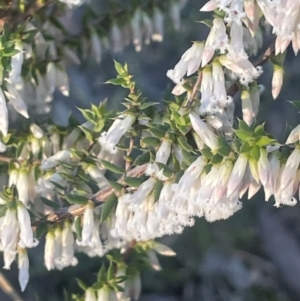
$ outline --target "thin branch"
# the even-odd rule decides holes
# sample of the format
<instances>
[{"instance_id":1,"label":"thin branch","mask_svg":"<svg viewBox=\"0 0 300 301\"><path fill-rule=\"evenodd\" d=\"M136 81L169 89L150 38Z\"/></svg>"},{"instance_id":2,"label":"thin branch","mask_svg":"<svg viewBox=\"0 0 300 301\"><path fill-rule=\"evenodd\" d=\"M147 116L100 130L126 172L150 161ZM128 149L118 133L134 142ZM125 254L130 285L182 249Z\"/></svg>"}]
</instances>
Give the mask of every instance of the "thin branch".
<instances>
[{"instance_id":1,"label":"thin branch","mask_svg":"<svg viewBox=\"0 0 300 301\"><path fill-rule=\"evenodd\" d=\"M201 70L198 74L198 76L196 82L193 87L192 92L189 97L187 103L185 107L190 108L198 91L199 86L201 85L203 75Z\"/></svg>"}]
</instances>

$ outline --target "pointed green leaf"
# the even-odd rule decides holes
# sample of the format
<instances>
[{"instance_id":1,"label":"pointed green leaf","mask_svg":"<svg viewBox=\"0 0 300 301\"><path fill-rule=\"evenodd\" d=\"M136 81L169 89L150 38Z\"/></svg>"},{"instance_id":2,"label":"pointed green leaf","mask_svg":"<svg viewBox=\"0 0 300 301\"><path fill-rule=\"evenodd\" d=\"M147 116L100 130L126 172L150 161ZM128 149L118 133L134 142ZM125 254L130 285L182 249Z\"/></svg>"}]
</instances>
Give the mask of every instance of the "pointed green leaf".
<instances>
[{"instance_id":1,"label":"pointed green leaf","mask_svg":"<svg viewBox=\"0 0 300 301\"><path fill-rule=\"evenodd\" d=\"M103 205L102 204L101 211L101 219L100 217L101 222L104 222L109 216L116 206L117 206L118 200L117 196L115 194L111 194Z\"/></svg>"},{"instance_id":2,"label":"pointed green leaf","mask_svg":"<svg viewBox=\"0 0 300 301\"><path fill-rule=\"evenodd\" d=\"M88 285L82 280L77 278L75 278L79 287L84 291L86 291L88 289Z\"/></svg>"},{"instance_id":3,"label":"pointed green leaf","mask_svg":"<svg viewBox=\"0 0 300 301\"><path fill-rule=\"evenodd\" d=\"M41 201L46 205L54 209L54 210L58 210L60 208L59 204L58 204L53 201L43 197L40 197Z\"/></svg>"},{"instance_id":4,"label":"pointed green leaf","mask_svg":"<svg viewBox=\"0 0 300 301\"><path fill-rule=\"evenodd\" d=\"M89 199L88 197L80 195L73 194L69 194L65 196L70 203L75 204L86 205Z\"/></svg>"},{"instance_id":5,"label":"pointed green leaf","mask_svg":"<svg viewBox=\"0 0 300 301\"><path fill-rule=\"evenodd\" d=\"M101 160L102 165L108 170L112 171L114 173L119 174L123 174L125 172L124 168L121 167L111 163L105 160Z\"/></svg>"},{"instance_id":6,"label":"pointed green leaf","mask_svg":"<svg viewBox=\"0 0 300 301\"><path fill-rule=\"evenodd\" d=\"M161 191L163 187L163 182L159 180L157 180L154 186L153 190L154 202L157 202L159 199L161 192Z\"/></svg>"},{"instance_id":7,"label":"pointed green leaf","mask_svg":"<svg viewBox=\"0 0 300 301\"><path fill-rule=\"evenodd\" d=\"M150 152L148 151L140 155L135 159L134 164L134 165L139 166L149 162L150 160Z\"/></svg>"},{"instance_id":8,"label":"pointed green leaf","mask_svg":"<svg viewBox=\"0 0 300 301\"><path fill-rule=\"evenodd\" d=\"M132 187L138 187L143 183L143 179L139 178L131 177L126 177L124 180L124 182L128 185Z\"/></svg>"}]
</instances>

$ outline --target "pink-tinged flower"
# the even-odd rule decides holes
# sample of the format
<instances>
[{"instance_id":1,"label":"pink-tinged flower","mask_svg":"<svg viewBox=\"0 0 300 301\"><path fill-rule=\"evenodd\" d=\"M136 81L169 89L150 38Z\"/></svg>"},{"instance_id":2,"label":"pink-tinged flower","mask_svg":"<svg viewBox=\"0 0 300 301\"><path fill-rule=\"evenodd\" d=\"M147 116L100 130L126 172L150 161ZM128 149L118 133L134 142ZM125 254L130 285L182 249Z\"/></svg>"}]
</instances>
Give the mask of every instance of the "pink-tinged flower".
<instances>
[{"instance_id":1,"label":"pink-tinged flower","mask_svg":"<svg viewBox=\"0 0 300 301\"><path fill-rule=\"evenodd\" d=\"M208 11L212 11L218 8L219 4L217 0L211 0L207 2L200 10L201 11L207 12Z\"/></svg>"},{"instance_id":2,"label":"pink-tinged flower","mask_svg":"<svg viewBox=\"0 0 300 301\"><path fill-rule=\"evenodd\" d=\"M228 42L228 37L226 32L226 28L223 19L219 18L215 18L213 21L213 25L207 38L205 44L202 57L202 67L203 67L208 63L209 63L213 56L215 52L215 50L220 50L221 53L225 53L226 48L227 50Z\"/></svg>"},{"instance_id":3,"label":"pink-tinged flower","mask_svg":"<svg viewBox=\"0 0 300 301\"><path fill-rule=\"evenodd\" d=\"M299 125L293 129L287 139L285 144L292 144L298 142L299 142L300 138L300 125Z\"/></svg>"},{"instance_id":4,"label":"pink-tinged flower","mask_svg":"<svg viewBox=\"0 0 300 301\"><path fill-rule=\"evenodd\" d=\"M274 68L272 80L272 95L275 100L278 96L281 90L283 83L283 81L284 71L282 67L274 65Z\"/></svg>"},{"instance_id":5,"label":"pink-tinged flower","mask_svg":"<svg viewBox=\"0 0 300 301\"><path fill-rule=\"evenodd\" d=\"M218 148L218 142L216 137L214 133L213 133L196 113L193 112L189 114L192 126L194 130L200 137L203 141L209 148L213 150L217 150Z\"/></svg>"},{"instance_id":6,"label":"pink-tinged flower","mask_svg":"<svg viewBox=\"0 0 300 301\"><path fill-rule=\"evenodd\" d=\"M236 194L239 189L240 184L241 185L243 178L248 162L248 157L245 153L241 153L235 163L229 179L228 181L227 188L227 196L228 198Z\"/></svg>"}]
</instances>

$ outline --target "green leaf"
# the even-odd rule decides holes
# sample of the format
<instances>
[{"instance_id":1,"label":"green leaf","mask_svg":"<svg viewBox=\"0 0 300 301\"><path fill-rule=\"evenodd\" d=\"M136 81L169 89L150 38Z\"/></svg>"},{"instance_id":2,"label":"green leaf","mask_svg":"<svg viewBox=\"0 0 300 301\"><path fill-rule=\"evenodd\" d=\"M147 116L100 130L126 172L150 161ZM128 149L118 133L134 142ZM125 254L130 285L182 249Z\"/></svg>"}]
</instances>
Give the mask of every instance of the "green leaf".
<instances>
[{"instance_id":1,"label":"green leaf","mask_svg":"<svg viewBox=\"0 0 300 301\"><path fill-rule=\"evenodd\" d=\"M181 136L177 138L177 140L181 148L189 152L194 152L194 150L190 144L188 142L185 136Z\"/></svg>"},{"instance_id":2,"label":"green leaf","mask_svg":"<svg viewBox=\"0 0 300 301\"><path fill-rule=\"evenodd\" d=\"M148 131L155 137L160 139L164 137L165 137L166 131L164 130L159 129L155 128L149 128Z\"/></svg>"},{"instance_id":3,"label":"green leaf","mask_svg":"<svg viewBox=\"0 0 300 301\"><path fill-rule=\"evenodd\" d=\"M67 194L69 195L66 195L67 200L71 203L75 204L86 205L89 199L89 198L85 196L72 194Z\"/></svg>"},{"instance_id":4,"label":"green leaf","mask_svg":"<svg viewBox=\"0 0 300 301\"><path fill-rule=\"evenodd\" d=\"M161 143L160 139L159 139L155 137L146 137L142 139L141 138L140 144L143 148L151 146L154 147L158 147Z\"/></svg>"},{"instance_id":5,"label":"green leaf","mask_svg":"<svg viewBox=\"0 0 300 301\"><path fill-rule=\"evenodd\" d=\"M248 142L250 141L248 140L254 140L252 135L253 134L243 130L235 130L235 133L237 137L243 141Z\"/></svg>"},{"instance_id":6,"label":"green leaf","mask_svg":"<svg viewBox=\"0 0 300 301\"><path fill-rule=\"evenodd\" d=\"M209 149L205 147L206 148L202 148L201 150L202 156L203 154L206 158L211 159L213 155L210 150L211 149Z\"/></svg>"},{"instance_id":7,"label":"green leaf","mask_svg":"<svg viewBox=\"0 0 300 301\"><path fill-rule=\"evenodd\" d=\"M103 263L100 269L97 274L97 281L105 281L106 279L106 269L104 264Z\"/></svg>"},{"instance_id":8,"label":"green leaf","mask_svg":"<svg viewBox=\"0 0 300 301\"><path fill-rule=\"evenodd\" d=\"M40 197L41 201L46 205L54 209L54 210L58 210L60 208L59 204L58 204L53 201L43 197Z\"/></svg>"},{"instance_id":9,"label":"green leaf","mask_svg":"<svg viewBox=\"0 0 300 301\"><path fill-rule=\"evenodd\" d=\"M260 154L260 150L259 146L256 145L255 144L251 150L250 155L257 161L259 160Z\"/></svg>"},{"instance_id":10,"label":"green leaf","mask_svg":"<svg viewBox=\"0 0 300 301\"><path fill-rule=\"evenodd\" d=\"M257 146L262 147L272 144L275 142L276 142L276 140L268 137L266 136L264 136L260 138L256 143Z\"/></svg>"},{"instance_id":11,"label":"green leaf","mask_svg":"<svg viewBox=\"0 0 300 301\"><path fill-rule=\"evenodd\" d=\"M223 158L220 154L215 154L211 159L211 163L214 164L218 164L222 162Z\"/></svg>"},{"instance_id":12,"label":"green leaf","mask_svg":"<svg viewBox=\"0 0 300 301\"><path fill-rule=\"evenodd\" d=\"M107 281L109 281L113 279L114 277L114 268L113 263L114 262L110 261L109 267L107 271Z\"/></svg>"},{"instance_id":13,"label":"green leaf","mask_svg":"<svg viewBox=\"0 0 300 301\"><path fill-rule=\"evenodd\" d=\"M218 153L222 156L225 157L229 155L231 151L230 147L229 146L229 145L221 147L218 149Z\"/></svg>"},{"instance_id":14,"label":"green leaf","mask_svg":"<svg viewBox=\"0 0 300 301\"><path fill-rule=\"evenodd\" d=\"M261 136L265 135L264 125L259 125L255 127L254 132L255 136Z\"/></svg>"},{"instance_id":15,"label":"green leaf","mask_svg":"<svg viewBox=\"0 0 300 301\"><path fill-rule=\"evenodd\" d=\"M74 221L75 225L75 229L78 239L81 240L82 228L82 216L78 216L77 217L76 216Z\"/></svg>"},{"instance_id":16,"label":"green leaf","mask_svg":"<svg viewBox=\"0 0 300 301\"><path fill-rule=\"evenodd\" d=\"M111 79L105 82L106 84L121 85L126 85L127 83L127 81L123 78L114 78L116 79Z\"/></svg>"},{"instance_id":17,"label":"green leaf","mask_svg":"<svg viewBox=\"0 0 300 301\"><path fill-rule=\"evenodd\" d=\"M108 181L110 185L115 191L120 192L122 191L123 187L123 185L114 181Z\"/></svg>"},{"instance_id":18,"label":"green leaf","mask_svg":"<svg viewBox=\"0 0 300 301\"><path fill-rule=\"evenodd\" d=\"M124 180L124 182L128 185L132 187L138 187L143 183L143 179L139 178L131 177L126 177Z\"/></svg>"},{"instance_id":19,"label":"green leaf","mask_svg":"<svg viewBox=\"0 0 300 301\"><path fill-rule=\"evenodd\" d=\"M77 278L75 278L79 287L84 291L85 291L89 288L87 284L82 280Z\"/></svg>"},{"instance_id":20,"label":"green leaf","mask_svg":"<svg viewBox=\"0 0 300 301\"><path fill-rule=\"evenodd\" d=\"M156 102L143 102L145 103L141 104L139 108L141 109L139 110L143 110L151 106L154 106L160 103Z\"/></svg>"},{"instance_id":21,"label":"green leaf","mask_svg":"<svg viewBox=\"0 0 300 301\"><path fill-rule=\"evenodd\" d=\"M149 162L150 160L150 152L148 151L140 155L135 159L134 164L134 165L139 166Z\"/></svg>"},{"instance_id":22,"label":"green leaf","mask_svg":"<svg viewBox=\"0 0 300 301\"><path fill-rule=\"evenodd\" d=\"M48 223L46 222L43 222L39 223L35 230L35 234L36 238L40 239L47 231L48 227Z\"/></svg>"},{"instance_id":23,"label":"green leaf","mask_svg":"<svg viewBox=\"0 0 300 301\"><path fill-rule=\"evenodd\" d=\"M65 190L65 187L64 187L56 182L52 181L49 182L51 183L57 188L61 190Z\"/></svg>"},{"instance_id":24,"label":"green leaf","mask_svg":"<svg viewBox=\"0 0 300 301\"><path fill-rule=\"evenodd\" d=\"M213 21L210 19L204 19L206 20L197 21L197 23L201 23L205 25L210 28L213 26Z\"/></svg>"},{"instance_id":25,"label":"green leaf","mask_svg":"<svg viewBox=\"0 0 300 301\"><path fill-rule=\"evenodd\" d=\"M161 192L162 189L164 185L162 181L158 180L157 180L154 186L153 190L154 202L157 202L159 199Z\"/></svg>"},{"instance_id":26,"label":"green leaf","mask_svg":"<svg viewBox=\"0 0 300 301\"><path fill-rule=\"evenodd\" d=\"M108 170L112 171L114 173L119 174L123 174L125 171L125 169L109 162L105 160L101 160L102 165Z\"/></svg>"},{"instance_id":27,"label":"green leaf","mask_svg":"<svg viewBox=\"0 0 300 301\"><path fill-rule=\"evenodd\" d=\"M253 133L252 132L251 128L247 125L245 121L241 120L239 120L239 129L249 133Z\"/></svg>"},{"instance_id":28,"label":"green leaf","mask_svg":"<svg viewBox=\"0 0 300 301\"><path fill-rule=\"evenodd\" d=\"M100 217L101 222L104 222L109 216L115 207L117 206L118 200L117 196L115 194L111 194L106 201L102 206L101 213L101 219Z\"/></svg>"},{"instance_id":29,"label":"green leaf","mask_svg":"<svg viewBox=\"0 0 300 301\"><path fill-rule=\"evenodd\" d=\"M124 67L121 65L123 64L121 64L115 60L114 61L114 65L116 70L119 75L127 75L127 66L125 63Z\"/></svg>"},{"instance_id":30,"label":"green leaf","mask_svg":"<svg viewBox=\"0 0 300 301\"><path fill-rule=\"evenodd\" d=\"M290 103L295 106L299 111L300 109L300 100L295 100L293 101L287 101Z\"/></svg>"},{"instance_id":31,"label":"green leaf","mask_svg":"<svg viewBox=\"0 0 300 301\"><path fill-rule=\"evenodd\" d=\"M240 153L246 153L250 151L252 147L246 142L247 143L243 143L240 149Z\"/></svg>"}]
</instances>

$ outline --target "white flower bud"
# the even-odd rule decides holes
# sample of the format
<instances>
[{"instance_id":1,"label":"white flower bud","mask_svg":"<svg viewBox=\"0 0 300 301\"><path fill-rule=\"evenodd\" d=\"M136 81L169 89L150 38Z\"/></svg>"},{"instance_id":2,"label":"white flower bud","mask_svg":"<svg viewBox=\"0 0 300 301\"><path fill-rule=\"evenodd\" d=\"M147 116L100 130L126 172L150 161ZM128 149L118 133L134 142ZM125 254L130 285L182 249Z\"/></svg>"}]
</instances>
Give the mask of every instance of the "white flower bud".
<instances>
[{"instance_id":1,"label":"white flower bud","mask_svg":"<svg viewBox=\"0 0 300 301\"><path fill-rule=\"evenodd\" d=\"M44 254L44 263L47 270L51 270L55 268L55 235L53 231L48 231L46 238Z\"/></svg>"},{"instance_id":2,"label":"white flower bud","mask_svg":"<svg viewBox=\"0 0 300 301\"><path fill-rule=\"evenodd\" d=\"M19 246L23 248L30 248L35 247L38 245L39 241L33 237L33 231L31 225L31 220L28 211L23 204L23 203L19 202L17 206L17 212L18 220L20 228L20 239Z\"/></svg>"},{"instance_id":3,"label":"white flower bud","mask_svg":"<svg viewBox=\"0 0 300 301\"><path fill-rule=\"evenodd\" d=\"M299 141L300 139L300 125L299 125L293 129L288 137L286 143L284 144L291 144Z\"/></svg>"},{"instance_id":4,"label":"white flower bud","mask_svg":"<svg viewBox=\"0 0 300 301\"><path fill-rule=\"evenodd\" d=\"M44 134L43 131L37 124L33 123L30 126L30 130L34 137L38 139L41 139L42 138Z\"/></svg>"},{"instance_id":5,"label":"white flower bud","mask_svg":"<svg viewBox=\"0 0 300 301\"><path fill-rule=\"evenodd\" d=\"M108 288L104 286L105 287L103 287L97 291L97 295L98 295L97 301L110 301L109 294L110 296L110 292Z\"/></svg>"},{"instance_id":6,"label":"white flower bud","mask_svg":"<svg viewBox=\"0 0 300 301\"><path fill-rule=\"evenodd\" d=\"M196 113L193 112L189 114L192 126L195 131L200 137L203 141L209 148L213 150L217 150L218 148L218 143L217 139L215 135L207 126Z\"/></svg>"},{"instance_id":7,"label":"white flower bud","mask_svg":"<svg viewBox=\"0 0 300 301\"><path fill-rule=\"evenodd\" d=\"M6 87L8 91L6 91L4 92L6 96L9 100L16 111L20 114L26 118L30 118L29 117L27 110L27 107L24 101L19 94L19 93L16 89L11 83L7 82L6 83Z\"/></svg>"},{"instance_id":8,"label":"white flower bud","mask_svg":"<svg viewBox=\"0 0 300 301\"><path fill-rule=\"evenodd\" d=\"M29 189L28 176L28 170L25 168L21 168L19 172L18 179L16 186L18 191L18 197L21 202L26 206L28 205L29 197L28 193Z\"/></svg>"},{"instance_id":9,"label":"white flower bud","mask_svg":"<svg viewBox=\"0 0 300 301\"><path fill-rule=\"evenodd\" d=\"M18 275L19 282L21 289L22 293L24 291L29 281L30 276L29 275L29 261L27 251L26 249L19 249L18 252L18 261L19 277Z\"/></svg>"},{"instance_id":10,"label":"white flower bud","mask_svg":"<svg viewBox=\"0 0 300 301\"><path fill-rule=\"evenodd\" d=\"M43 161L40 167L41 170L45 170L50 169L58 165L60 163L57 161L68 161L71 157L71 152L68 150L63 150L56 153L52 156L44 160Z\"/></svg>"},{"instance_id":11,"label":"white flower bud","mask_svg":"<svg viewBox=\"0 0 300 301\"><path fill-rule=\"evenodd\" d=\"M6 102L2 89L0 87L0 130L4 136L7 136L8 128L8 112Z\"/></svg>"},{"instance_id":12,"label":"white flower bud","mask_svg":"<svg viewBox=\"0 0 300 301\"><path fill-rule=\"evenodd\" d=\"M17 244L18 237L19 231L19 225L17 219L16 212L15 210L7 209L5 215L3 222L1 226L1 241L2 247L1 249L5 251L15 251Z\"/></svg>"},{"instance_id":13,"label":"white flower bud","mask_svg":"<svg viewBox=\"0 0 300 301\"><path fill-rule=\"evenodd\" d=\"M274 68L272 80L272 95L275 100L278 96L281 90L283 83L283 81L284 71L282 67L276 66L274 64Z\"/></svg>"},{"instance_id":14,"label":"white flower bud","mask_svg":"<svg viewBox=\"0 0 300 301\"><path fill-rule=\"evenodd\" d=\"M85 297L84 301L97 301L96 294L95 290L92 288L88 288L85 293Z\"/></svg>"},{"instance_id":15,"label":"white flower bud","mask_svg":"<svg viewBox=\"0 0 300 301\"><path fill-rule=\"evenodd\" d=\"M92 244L93 233L94 223L94 208L95 206L93 202L89 201L87 205L86 206L85 211L83 215L82 235L82 239L80 242L77 238L77 244L81 246L91 246Z\"/></svg>"}]
</instances>

